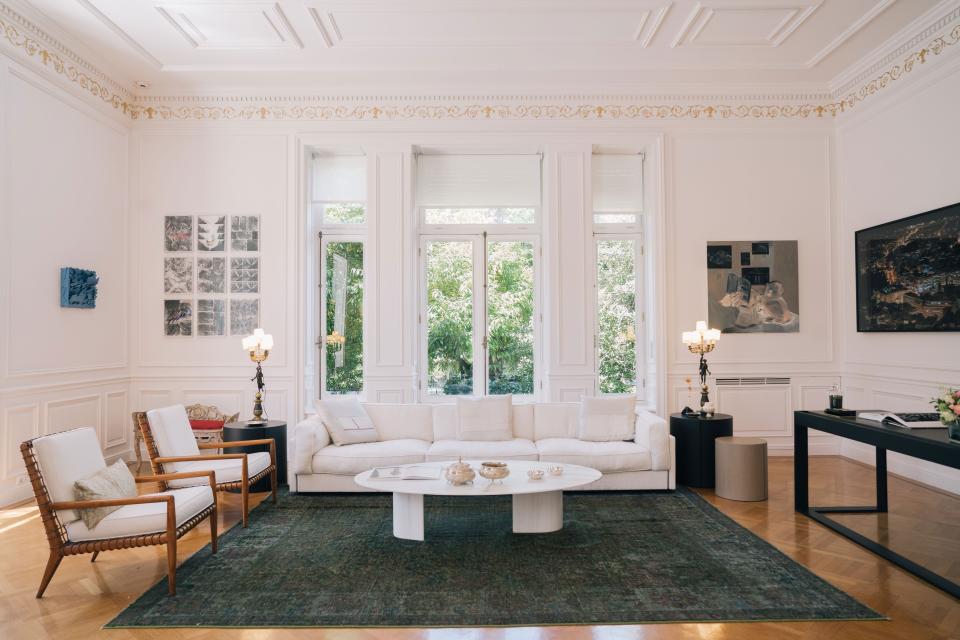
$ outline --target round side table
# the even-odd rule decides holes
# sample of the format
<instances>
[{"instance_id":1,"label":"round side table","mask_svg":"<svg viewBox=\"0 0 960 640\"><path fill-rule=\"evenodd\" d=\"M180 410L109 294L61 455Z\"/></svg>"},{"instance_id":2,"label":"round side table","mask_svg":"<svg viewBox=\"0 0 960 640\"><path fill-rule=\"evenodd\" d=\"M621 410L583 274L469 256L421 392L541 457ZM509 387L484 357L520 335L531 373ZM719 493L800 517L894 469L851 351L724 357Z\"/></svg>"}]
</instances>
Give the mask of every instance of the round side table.
<instances>
[{"instance_id":1,"label":"round side table","mask_svg":"<svg viewBox=\"0 0 960 640\"><path fill-rule=\"evenodd\" d=\"M276 456L278 480L278 485L287 484L287 453L286 422L274 420L259 424L249 424L243 421L225 424L223 433L224 453L252 453L260 451L269 452L269 446L265 445L234 447L228 447L229 442L270 438L274 439ZM250 491L256 492L271 491L269 475L251 486Z\"/></svg>"},{"instance_id":2,"label":"round side table","mask_svg":"<svg viewBox=\"0 0 960 640\"><path fill-rule=\"evenodd\" d=\"M767 458L767 443L765 439L750 437L721 437L716 440L716 495L722 498L740 501L762 501L767 499L768 491Z\"/></svg>"},{"instance_id":3,"label":"round side table","mask_svg":"<svg viewBox=\"0 0 960 640\"><path fill-rule=\"evenodd\" d=\"M677 483L691 487L710 488L715 486L715 461L714 442L717 437L731 436L733 432L733 420L731 416L719 413L709 417L696 414L685 415L678 413L670 415L670 432L676 439Z\"/></svg>"}]
</instances>

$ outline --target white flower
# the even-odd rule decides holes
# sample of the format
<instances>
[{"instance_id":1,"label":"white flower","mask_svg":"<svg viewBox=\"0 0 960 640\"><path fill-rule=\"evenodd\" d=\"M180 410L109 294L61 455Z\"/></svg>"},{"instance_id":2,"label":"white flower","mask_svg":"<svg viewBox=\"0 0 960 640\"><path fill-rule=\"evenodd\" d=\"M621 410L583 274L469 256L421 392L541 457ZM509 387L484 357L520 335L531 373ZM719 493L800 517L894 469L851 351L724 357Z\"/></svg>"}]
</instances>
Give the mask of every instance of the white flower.
<instances>
[{"instance_id":1,"label":"white flower","mask_svg":"<svg viewBox=\"0 0 960 640\"><path fill-rule=\"evenodd\" d=\"M956 414L949 410L940 410L940 416L942 423L947 423L952 422L957 419Z\"/></svg>"}]
</instances>

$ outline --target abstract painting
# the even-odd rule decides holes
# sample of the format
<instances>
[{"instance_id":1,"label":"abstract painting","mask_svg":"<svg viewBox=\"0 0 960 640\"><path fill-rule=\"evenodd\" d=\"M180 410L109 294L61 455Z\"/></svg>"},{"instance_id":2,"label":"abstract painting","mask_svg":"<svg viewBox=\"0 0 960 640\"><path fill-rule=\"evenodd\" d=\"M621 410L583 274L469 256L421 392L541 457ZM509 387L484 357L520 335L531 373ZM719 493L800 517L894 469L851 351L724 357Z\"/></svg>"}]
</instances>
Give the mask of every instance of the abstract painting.
<instances>
[{"instance_id":1,"label":"abstract painting","mask_svg":"<svg viewBox=\"0 0 960 640\"><path fill-rule=\"evenodd\" d=\"M197 233L197 251L225 251L225 232L226 220L225 216L198 216Z\"/></svg>"},{"instance_id":2,"label":"abstract painting","mask_svg":"<svg viewBox=\"0 0 960 640\"><path fill-rule=\"evenodd\" d=\"M69 267L65 267L60 269L60 306L70 308L95 308L96 304L98 278L95 271Z\"/></svg>"},{"instance_id":3,"label":"abstract painting","mask_svg":"<svg viewBox=\"0 0 960 640\"><path fill-rule=\"evenodd\" d=\"M724 333L793 333L799 331L799 282L797 241L732 241L734 242L707 242L708 282L708 325L720 329Z\"/></svg>"},{"instance_id":4,"label":"abstract painting","mask_svg":"<svg viewBox=\"0 0 960 640\"><path fill-rule=\"evenodd\" d=\"M858 231L855 236L857 291L857 330L863 332L933 331L960 331L960 203Z\"/></svg>"},{"instance_id":5,"label":"abstract painting","mask_svg":"<svg viewBox=\"0 0 960 640\"><path fill-rule=\"evenodd\" d=\"M192 216L165 216L164 221L164 249L169 252L192 251L193 220Z\"/></svg>"},{"instance_id":6,"label":"abstract painting","mask_svg":"<svg viewBox=\"0 0 960 640\"><path fill-rule=\"evenodd\" d=\"M193 293L193 258L179 257L169 257L164 259L164 292L169 294L172 293Z\"/></svg>"},{"instance_id":7,"label":"abstract painting","mask_svg":"<svg viewBox=\"0 0 960 640\"><path fill-rule=\"evenodd\" d=\"M232 216L231 221L231 251L252 252L259 251L259 216Z\"/></svg>"},{"instance_id":8,"label":"abstract painting","mask_svg":"<svg viewBox=\"0 0 960 640\"><path fill-rule=\"evenodd\" d=\"M197 289L198 293L226 293L225 286L226 279L225 266L225 258L219 257L201 257L197 259Z\"/></svg>"},{"instance_id":9,"label":"abstract painting","mask_svg":"<svg viewBox=\"0 0 960 640\"><path fill-rule=\"evenodd\" d=\"M231 258L230 277L230 293L257 293L259 290L259 258Z\"/></svg>"},{"instance_id":10,"label":"abstract painting","mask_svg":"<svg viewBox=\"0 0 960 640\"><path fill-rule=\"evenodd\" d=\"M197 335L202 336L221 336L225 335L226 316L225 307L225 301L221 299L200 299L197 303Z\"/></svg>"},{"instance_id":11,"label":"abstract painting","mask_svg":"<svg viewBox=\"0 0 960 640\"><path fill-rule=\"evenodd\" d=\"M230 299L230 335L250 335L259 325L259 299Z\"/></svg>"},{"instance_id":12,"label":"abstract painting","mask_svg":"<svg viewBox=\"0 0 960 640\"><path fill-rule=\"evenodd\" d=\"M164 300L164 333L168 336L188 336L192 335L193 310L193 304L191 300Z\"/></svg>"}]
</instances>

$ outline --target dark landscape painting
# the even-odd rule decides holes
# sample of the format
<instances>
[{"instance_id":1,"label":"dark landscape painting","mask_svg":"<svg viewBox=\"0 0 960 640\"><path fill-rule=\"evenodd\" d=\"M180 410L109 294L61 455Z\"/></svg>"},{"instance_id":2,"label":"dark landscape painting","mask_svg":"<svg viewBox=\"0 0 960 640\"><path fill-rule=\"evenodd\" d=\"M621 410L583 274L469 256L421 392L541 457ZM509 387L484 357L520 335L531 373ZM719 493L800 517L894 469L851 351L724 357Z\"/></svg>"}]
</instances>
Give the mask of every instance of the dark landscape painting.
<instances>
[{"instance_id":1,"label":"dark landscape painting","mask_svg":"<svg viewBox=\"0 0 960 640\"><path fill-rule=\"evenodd\" d=\"M924 331L960 331L960 203L947 207L858 231L856 235L857 307L858 332Z\"/></svg>"},{"instance_id":2,"label":"dark landscape painting","mask_svg":"<svg viewBox=\"0 0 960 640\"><path fill-rule=\"evenodd\" d=\"M799 303L798 241L730 241L726 242L707 242L708 282L708 322L711 327L719 328L724 333L797 333L800 325Z\"/></svg>"}]
</instances>

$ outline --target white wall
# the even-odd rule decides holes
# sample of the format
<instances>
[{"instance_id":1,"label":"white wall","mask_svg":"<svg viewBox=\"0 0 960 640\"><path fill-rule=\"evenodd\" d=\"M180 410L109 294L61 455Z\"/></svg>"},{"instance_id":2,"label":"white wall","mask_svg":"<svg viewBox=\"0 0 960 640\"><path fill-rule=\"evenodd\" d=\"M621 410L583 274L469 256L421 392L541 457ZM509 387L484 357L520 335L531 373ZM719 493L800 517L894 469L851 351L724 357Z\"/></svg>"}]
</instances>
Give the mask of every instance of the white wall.
<instances>
[{"instance_id":1,"label":"white wall","mask_svg":"<svg viewBox=\"0 0 960 640\"><path fill-rule=\"evenodd\" d=\"M924 80L906 88L862 116L840 124L838 137L841 213L837 238L841 260L838 280L844 289L839 310L842 317L844 388L848 406L878 408L899 411L931 411L928 401L944 386L960 387L960 333L857 333L856 328L854 231L960 201L960 173L956 153L960 138L956 109L960 99L960 64L955 61ZM888 467L894 471L955 492L960 491L960 472L891 453ZM874 455L868 447L844 442L843 453L872 464Z\"/></svg>"},{"instance_id":2,"label":"white wall","mask_svg":"<svg viewBox=\"0 0 960 640\"><path fill-rule=\"evenodd\" d=\"M127 367L127 259L129 244L126 215L127 171L127 130L21 65L0 54L0 224L2 243L0 338L3 352L0 390L0 504L27 497L31 492L25 478L19 443L30 438L76 426L95 427L109 461L128 452L132 425L129 413ZM59 307L59 270L66 266L96 270L100 278L96 309L69 309Z\"/></svg>"}]
</instances>

